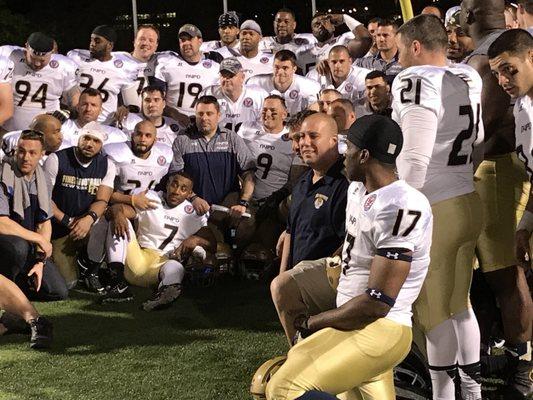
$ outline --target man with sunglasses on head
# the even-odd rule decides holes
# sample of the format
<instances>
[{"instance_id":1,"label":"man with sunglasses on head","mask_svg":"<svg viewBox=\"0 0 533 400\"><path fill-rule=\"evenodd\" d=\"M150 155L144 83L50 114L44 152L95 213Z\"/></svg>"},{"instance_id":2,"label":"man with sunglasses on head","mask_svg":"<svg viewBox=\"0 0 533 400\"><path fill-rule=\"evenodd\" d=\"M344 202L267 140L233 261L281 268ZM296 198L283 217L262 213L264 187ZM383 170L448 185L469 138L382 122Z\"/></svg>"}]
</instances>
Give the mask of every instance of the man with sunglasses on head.
<instances>
[{"instance_id":1,"label":"man with sunglasses on head","mask_svg":"<svg viewBox=\"0 0 533 400\"><path fill-rule=\"evenodd\" d=\"M60 101L73 108L78 102L79 92L76 83L76 64L66 57L58 54L54 54L54 39L40 32L34 32L28 37L25 47L12 46L8 45L0 47L0 54L13 62L14 66L12 82L12 87L14 107L14 115L3 124L5 130L10 131L26 129L36 115L60 109Z\"/></svg>"}]
</instances>

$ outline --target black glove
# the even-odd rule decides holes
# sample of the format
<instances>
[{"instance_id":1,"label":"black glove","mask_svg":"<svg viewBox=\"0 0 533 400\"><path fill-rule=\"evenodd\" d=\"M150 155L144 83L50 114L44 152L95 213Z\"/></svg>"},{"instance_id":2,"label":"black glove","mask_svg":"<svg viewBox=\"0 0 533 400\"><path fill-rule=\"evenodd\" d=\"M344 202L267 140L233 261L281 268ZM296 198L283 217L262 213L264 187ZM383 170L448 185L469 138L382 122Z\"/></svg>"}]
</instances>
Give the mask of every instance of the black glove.
<instances>
[{"instance_id":1,"label":"black glove","mask_svg":"<svg viewBox=\"0 0 533 400\"><path fill-rule=\"evenodd\" d=\"M261 205L258 209L255 216L256 221L261 221L265 219L270 215L276 215L280 203L290 194L288 189L286 187L282 187L282 188L268 196Z\"/></svg>"}]
</instances>

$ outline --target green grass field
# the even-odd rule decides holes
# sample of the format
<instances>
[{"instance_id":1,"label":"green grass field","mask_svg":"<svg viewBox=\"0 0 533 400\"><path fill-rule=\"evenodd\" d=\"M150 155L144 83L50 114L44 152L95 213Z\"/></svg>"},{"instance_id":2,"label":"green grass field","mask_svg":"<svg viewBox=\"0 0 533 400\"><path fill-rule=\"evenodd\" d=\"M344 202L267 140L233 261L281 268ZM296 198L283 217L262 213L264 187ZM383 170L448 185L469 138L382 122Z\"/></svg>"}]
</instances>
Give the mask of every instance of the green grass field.
<instances>
[{"instance_id":1,"label":"green grass field","mask_svg":"<svg viewBox=\"0 0 533 400\"><path fill-rule=\"evenodd\" d=\"M140 310L140 305L151 293L147 290L135 290L136 298L133 303L101 306L95 303L98 297L80 292L73 292L70 300L56 303L37 303L36 308L54 322L55 335L53 348L49 351L39 352L30 349L28 338L18 335L0 336L0 399L17 400L80 399L250 399L249 386L253 373L263 361L286 352L288 346L282 333L266 284L228 278L218 282L214 288L188 290L171 309L150 313Z\"/></svg>"}]
</instances>

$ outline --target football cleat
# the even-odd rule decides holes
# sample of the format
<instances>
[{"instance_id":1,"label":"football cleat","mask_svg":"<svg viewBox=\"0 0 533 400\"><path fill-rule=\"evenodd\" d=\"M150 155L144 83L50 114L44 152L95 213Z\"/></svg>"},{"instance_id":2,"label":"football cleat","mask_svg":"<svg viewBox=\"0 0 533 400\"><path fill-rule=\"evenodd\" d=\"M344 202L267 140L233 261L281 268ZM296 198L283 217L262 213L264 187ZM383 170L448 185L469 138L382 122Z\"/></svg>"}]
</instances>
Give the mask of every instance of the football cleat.
<instances>
[{"instance_id":1,"label":"football cleat","mask_svg":"<svg viewBox=\"0 0 533 400\"><path fill-rule=\"evenodd\" d=\"M261 400L266 399L266 387L271 378L279 369L283 365L287 358L286 356L279 356L269 360L265 362L258 368L253 377L250 388L250 392L254 400Z\"/></svg>"},{"instance_id":2,"label":"football cleat","mask_svg":"<svg viewBox=\"0 0 533 400\"><path fill-rule=\"evenodd\" d=\"M129 288L128 283L119 283L110 289L101 299L101 304L105 304L127 302L133 300L133 295Z\"/></svg>"},{"instance_id":3,"label":"football cleat","mask_svg":"<svg viewBox=\"0 0 533 400\"><path fill-rule=\"evenodd\" d=\"M50 348L53 336L53 324L44 317L40 316L35 319L30 320L29 323L31 331L30 343L30 347L34 349L39 349Z\"/></svg>"},{"instance_id":4,"label":"football cleat","mask_svg":"<svg viewBox=\"0 0 533 400\"><path fill-rule=\"evenodd\" d=\"M159 288L150 299L143 303L142 307L144 311L152 311L164 309L170 307L178 298L181 294L181 284L173 284L171 285L165 285Z\"/></svg>"},{"instance_id":5,"label":"football cleat","mask_svg":"<svg viewBox=\"0 0 533 400\"><path fill-rule=\"evenodd\" d=\"M28 323L23 319L19 317L14 314L8 312L4 312L0 318L0 322L6 329L5 334L30 334L30 327Z\"/></svg>"},{"instance_id":6,"label":"football cleat","mask_svg":"<svg viewBox=\"0 0 533 400\"><path fill-rule=\"evenodd\" d=\"M101 282L100 281L98 274L96 274L90 273L92 274L88 274L83 277L83 281L85 286L88 291L97 293L101 295L105 294L105 289Z\"/></svg>"}]
</instances>

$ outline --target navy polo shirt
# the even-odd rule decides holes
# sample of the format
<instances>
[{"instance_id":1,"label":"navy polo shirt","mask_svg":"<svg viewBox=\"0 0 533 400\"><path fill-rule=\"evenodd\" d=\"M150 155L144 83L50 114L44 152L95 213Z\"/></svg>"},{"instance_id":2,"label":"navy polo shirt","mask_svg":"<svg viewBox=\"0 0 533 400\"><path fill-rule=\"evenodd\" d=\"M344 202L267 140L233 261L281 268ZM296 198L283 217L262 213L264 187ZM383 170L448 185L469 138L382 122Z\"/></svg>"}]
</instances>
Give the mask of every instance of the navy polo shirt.
<instances>
[{"instance_id":1,"label":"navy polo shirt","mask_svg":"<svg viewBox=\"0 0 533 400\"><path fill-rule=\"evenodd\" d=\"M302 176L293 188L288 220L287 229L291 236L289 262L289 269L304 260L314 260L329 256L342 245L345 235L345 218L347 198L348 181L342 173L343 169L343 158L339 157L337 161L328 171L326 175L313 184L313 171L309 170Z\"/></svg>"}]
</instances>

